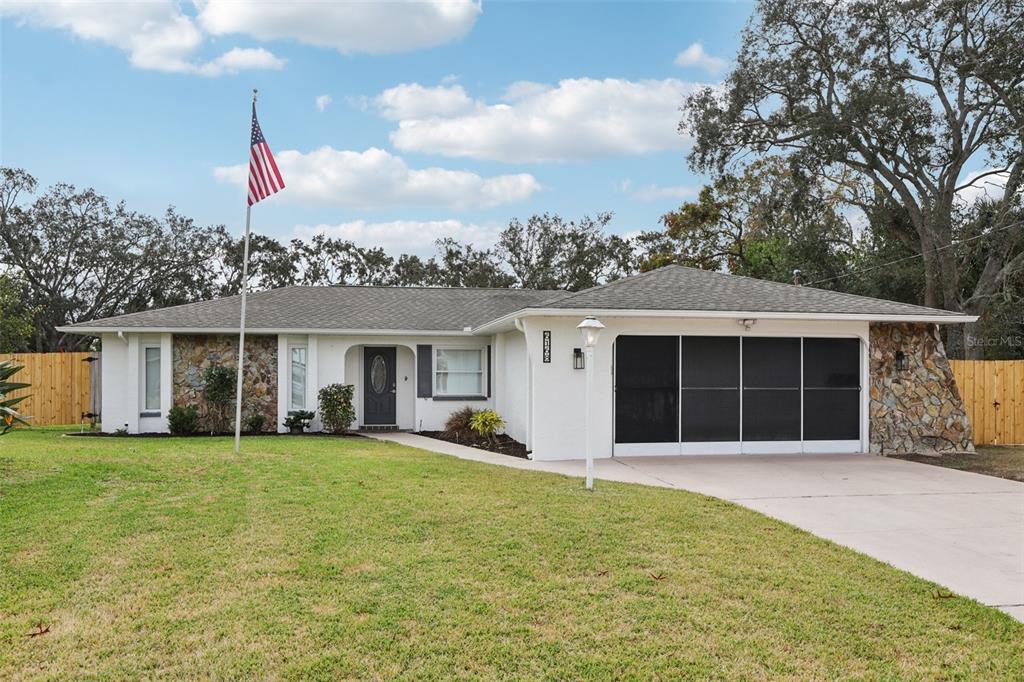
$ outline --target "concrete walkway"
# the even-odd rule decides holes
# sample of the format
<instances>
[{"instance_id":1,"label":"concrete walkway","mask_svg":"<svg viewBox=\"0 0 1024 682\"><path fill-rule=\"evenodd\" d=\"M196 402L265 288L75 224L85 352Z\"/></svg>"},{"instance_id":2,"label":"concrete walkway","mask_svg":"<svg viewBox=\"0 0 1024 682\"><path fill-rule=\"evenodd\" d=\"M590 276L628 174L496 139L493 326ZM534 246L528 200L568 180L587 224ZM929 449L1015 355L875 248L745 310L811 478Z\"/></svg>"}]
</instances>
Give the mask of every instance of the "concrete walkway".
<instances>
[{"instance_id":1,"label":"concrete walkway","mask_svg":"<svg viewBox=\"0 0 1024 682\"><path fill-rule=\"evenodd\" d=\"M1024 622L1024 484L993 477L870 455L637 457L596 460L596 478L607 480L689 490L729 500L856 550L1006 612ZM533 462L407 433L366 433L367 436L475 461L527 470L583 477L585 465L580 461Z\"/></svg>"}]
</instances>

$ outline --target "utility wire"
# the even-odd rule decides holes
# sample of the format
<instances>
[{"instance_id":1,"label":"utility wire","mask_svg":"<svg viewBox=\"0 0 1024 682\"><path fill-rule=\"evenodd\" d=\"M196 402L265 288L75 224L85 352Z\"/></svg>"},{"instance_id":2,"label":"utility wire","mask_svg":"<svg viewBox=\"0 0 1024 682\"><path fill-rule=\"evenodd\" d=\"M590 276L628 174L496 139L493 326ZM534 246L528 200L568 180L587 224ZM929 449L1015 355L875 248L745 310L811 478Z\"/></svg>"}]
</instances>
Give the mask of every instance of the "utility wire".
<instances>
[{"instance_id":1,"label":"utility wire","mask_svg":"<svg viewBox=\"0 0 1024 682\"><path fill-rule=\"evenodd\" d=\"M882 264L832 277L818 280L806 284L803 286L812 286L862 274L914 259L923 257L926 253L923 252L891 261ZM948 245L936 248L928 253L932 254L979 239L985 238L1002 231L1019 226L1024 225L1024 221L1018 221L990 231L985 233L953 242Z\"/></svg>"}]
</instances>

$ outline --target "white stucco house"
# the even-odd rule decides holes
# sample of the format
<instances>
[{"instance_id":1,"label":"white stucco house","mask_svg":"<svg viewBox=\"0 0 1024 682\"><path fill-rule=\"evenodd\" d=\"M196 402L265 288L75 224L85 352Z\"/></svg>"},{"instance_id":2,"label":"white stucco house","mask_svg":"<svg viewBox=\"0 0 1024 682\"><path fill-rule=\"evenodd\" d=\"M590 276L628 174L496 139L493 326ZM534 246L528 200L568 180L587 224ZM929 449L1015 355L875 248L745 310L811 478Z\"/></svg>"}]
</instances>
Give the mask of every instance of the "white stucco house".
<instances>
[{"instance_id":1,"label":"white stucco house","mask_svg":"<svg viewBox=\"0 0 1024 682\"><path fill-rule=\"evenodd\" d=\"M291 411L317 408L317 390L330 383L354 384L358 427L439 431L450 412L465 405L494 408L507 420L507 434L525 444L534 459L582 458L587 438L596 457L666 454L876 452L971 449L970 430L936 327L975 319L958 313L675 266L670 266L579 292L519 290L376 287L289 287L250 294L248 302L244 413L264 412L268 427L284 431L281 420ZM232 297L75 324L60 331L102 338L102 425L106 431L163 432L171 405L202 402L202 367L212 363L236 363L239 298ZM588 315L605 324L595 347L589 419L577 326Z\"/></svg>"}]
</instances>

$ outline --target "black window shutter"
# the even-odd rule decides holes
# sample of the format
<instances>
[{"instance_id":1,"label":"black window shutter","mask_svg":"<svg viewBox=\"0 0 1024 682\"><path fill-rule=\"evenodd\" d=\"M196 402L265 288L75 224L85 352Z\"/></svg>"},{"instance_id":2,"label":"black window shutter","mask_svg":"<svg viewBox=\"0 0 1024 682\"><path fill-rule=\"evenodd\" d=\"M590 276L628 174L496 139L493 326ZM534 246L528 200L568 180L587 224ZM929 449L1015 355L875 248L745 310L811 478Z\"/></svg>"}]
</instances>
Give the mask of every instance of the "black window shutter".
<instances>
[{"instance_id":1,"label":"black window shutter","mask_svg":"<svg viewBox=\"0 0 1024 682\"><path fill-rule=\"evenodd\" d=\"M416 345L417 365L417 397L424 398L428 398L432 397L432 385L433 381L432 372L432 345Z\"/></svg>"},{"instance_id":2,"label":"black window shutter","mask_svg":"<svg viewBox=\"0 0 1024 682\"><path fill-rule=\"evenodd\" d=\"M491 345L487 345L487 390L486 395L489 399L491 397L492 389L492 371L491 373L492 366L491 349Z\"/></svg>"}]
</instances>

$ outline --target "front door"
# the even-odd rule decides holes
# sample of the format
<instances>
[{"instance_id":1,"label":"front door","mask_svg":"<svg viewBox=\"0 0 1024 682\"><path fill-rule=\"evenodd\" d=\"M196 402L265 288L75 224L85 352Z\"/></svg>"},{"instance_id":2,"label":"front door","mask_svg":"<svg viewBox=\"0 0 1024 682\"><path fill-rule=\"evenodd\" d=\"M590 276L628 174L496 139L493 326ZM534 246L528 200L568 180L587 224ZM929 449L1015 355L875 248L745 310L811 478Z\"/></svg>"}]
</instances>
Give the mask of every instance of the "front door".
<instances>
[{"instance_id":1,"label":"front door","mask_svg":"<svg viewBox=\"0 0 1024 682\"><path fill-rule=\"evenodd\" d=\"M364 347L363 422L367 425L396 425L396 347Z\"/></svg>"}]
</instances>

